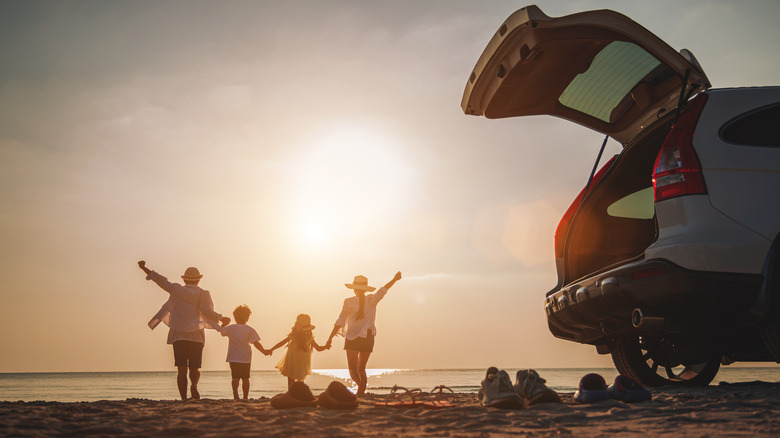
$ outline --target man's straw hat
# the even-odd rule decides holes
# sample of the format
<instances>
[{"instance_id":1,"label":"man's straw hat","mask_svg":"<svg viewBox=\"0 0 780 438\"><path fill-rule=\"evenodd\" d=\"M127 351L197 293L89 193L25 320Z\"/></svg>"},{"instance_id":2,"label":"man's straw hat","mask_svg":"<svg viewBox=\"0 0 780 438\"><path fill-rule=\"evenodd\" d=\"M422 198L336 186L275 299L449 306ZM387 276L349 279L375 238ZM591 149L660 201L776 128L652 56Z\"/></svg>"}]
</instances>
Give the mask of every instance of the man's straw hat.
<instances>
[{"instance_id":1,"label":"man's straw hat","mask_svg":"<svg viewBox=\"0 0 780 438\"><path fill-rule=\"evenodd\" d=\"M201 280L202 276L197 268L193 267L188 267L185 272L184 275L181 276L183 280L188 281L196 281Z\"/></svg>"},{"instance_id":2,"label":"man's straw hat","mask_svg":"<svg viewBox=\"0 0 780 438\"><path fill-rule=\"evenodd\" d=\"M373 291L375 290L375 287L369 286L368 285L367 277L360 275L355 276L352 284L345 284L346 287L354 290Z\"/></svg>"}]
</instances>

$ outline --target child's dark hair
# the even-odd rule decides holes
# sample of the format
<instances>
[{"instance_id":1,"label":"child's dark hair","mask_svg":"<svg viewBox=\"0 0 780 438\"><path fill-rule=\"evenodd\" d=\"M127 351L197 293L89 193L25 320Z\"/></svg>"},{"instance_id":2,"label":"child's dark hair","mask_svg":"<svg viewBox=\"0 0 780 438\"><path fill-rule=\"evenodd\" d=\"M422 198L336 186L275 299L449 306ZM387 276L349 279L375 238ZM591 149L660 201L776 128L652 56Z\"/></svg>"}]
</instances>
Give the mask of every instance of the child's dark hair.
<instances>
[{"instance_id":1,"label":"child's dark hair","mask_svg":"<svg viewBox=\"0 0 780 438\"><path fill-rule=\"evenodd\" d=\"M243 324L247 322L252 312L251 311L248 306L244 304L237 307L233 312L236 323Z\"/></svg>"}]
</instances>

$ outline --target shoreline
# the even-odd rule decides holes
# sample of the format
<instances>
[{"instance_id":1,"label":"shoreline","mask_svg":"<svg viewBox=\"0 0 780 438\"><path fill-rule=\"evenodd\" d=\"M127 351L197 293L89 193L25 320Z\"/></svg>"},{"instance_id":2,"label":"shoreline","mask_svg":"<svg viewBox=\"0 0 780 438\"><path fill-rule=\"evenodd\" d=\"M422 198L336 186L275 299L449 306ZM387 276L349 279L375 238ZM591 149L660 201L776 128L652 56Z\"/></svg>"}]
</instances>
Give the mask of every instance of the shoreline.
<instances>
[{"instance_id":1,"label":"shoreline","mask_svg":"<svg viewBox=\"0 0 780 438\"><path fill-rule=\"evenodd\" d=\"M0 402L0 435L31 436L74 435L123 436L127 435L228 436L427 436L460 437L502 435L637 436L780 436L780 384L756 381L697 388L662 388L653 390L653 400L634 404L611 400L588 404L575 403L571 393L560 393L564 404L544 404L521 410L504 410L482 407L474 393L456 393L456 407L441 409L373 407L374 402L385 401L386 395L370 394L361 397L358 409L350 411L337 411L318 408L273 409L267 397L238 402L226 399L206 399L195 401L132 399L120 401L68 402L32 401L26 402Z\"/></svg>"},{"instance_id":2,"label":"shoreline","mask_svg":"<svg viewBox=\"0 0 780 438\"><path fill-rule=\"evenodd\" d=\"M33 401L37 400L69 402L110 400L123 401L129 398L142 398L154 400L174 400L178 394L175 380L176 370L153 372L122 372L28 373L0 374L0 401ZM485 368L421 370L405 369L370 369L368 392L381 395L389 393L394 385L410 388L419 388L426 392L439 385L446 385L456 392L476 393L485 374ZM601 374L609 384L617 374L616 369L600 368L536 368L541 376L547 380L547 386L560 393L575 392L582 375L594 372ZM723 381L731 383L757 381L780 382L780 366L767 367L722 368L714 383ZM270 397L286 390L288 381L275 370L252 372L250 395L251 398ZM203 398L218 399L231 398L230 379L230 370L202 371L199 388ZM323 391L331 381L338 380L348 386L352 385L347 369L315 369L313 374L305 380L315 394ZM510 376L514 378L515 368L506 368Z\"/></svg>"}]
</instances>

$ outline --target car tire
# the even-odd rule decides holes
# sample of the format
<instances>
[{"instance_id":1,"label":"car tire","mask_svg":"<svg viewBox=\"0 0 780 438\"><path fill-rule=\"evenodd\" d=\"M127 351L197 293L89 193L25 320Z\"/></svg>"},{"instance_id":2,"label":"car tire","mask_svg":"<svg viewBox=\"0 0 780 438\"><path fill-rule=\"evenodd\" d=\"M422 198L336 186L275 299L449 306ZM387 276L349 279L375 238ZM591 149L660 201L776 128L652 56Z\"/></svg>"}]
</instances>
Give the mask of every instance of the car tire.
<instances>
[{"instance_id":1,"label":"car tire","mask_svg":"<svg viewBox=\"0 0 780 438\"><path fill-rule=\"evenodd\" d=\"M707 386L716 376L720 367L720 359L716 357L701 363L691 364L682 364L682 370L677 370L671 367L659 366L658 361L653 358L651 352L644 348L639 337L617 341L612 346L612 359L618 371L622 374L630 377L649 387L656 387L668 385L675 386Z\"/></svg>"},{"instance_id":2,"label":"car tire","mask_svg":"<svg viewBox=\"0 0 780 438\"><path fill-rule=\"evenodd\" d=\"M760 327L760 331L763 342L772 358L776 363L780 363L780 323L774 319L763 323Z\"/></svg>"},{"instance_id":3,"label":"car tire","mask_svg":"<svg viewBox=\"0 0 780 438\"><path fill-rule=\"evenodd\" d=\"M760 326L760 331L764 344L772 358L775 362L780 363L780 277L780 249L780 236L778 236L773 243L767 266L764 271L764 275L766 283L764 286L768 294L769 308L768 313Z\"/></svg>"}]
</instances>

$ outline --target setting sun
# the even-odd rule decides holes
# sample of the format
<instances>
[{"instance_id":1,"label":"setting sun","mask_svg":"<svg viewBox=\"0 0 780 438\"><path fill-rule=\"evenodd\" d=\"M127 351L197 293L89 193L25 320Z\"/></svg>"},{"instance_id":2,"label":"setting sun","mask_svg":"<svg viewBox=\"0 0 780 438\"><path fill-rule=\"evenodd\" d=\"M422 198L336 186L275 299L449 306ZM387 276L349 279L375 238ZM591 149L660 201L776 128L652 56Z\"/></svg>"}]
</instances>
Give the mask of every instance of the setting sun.
<instances>
[{"instance_id":1,"label":"setting sun","mask_svg":"<svg viewBox=\"0 0 780 438\"><path fill-rule=\"evenodd\" d=\"M290 230L306 245L327 245L343 239L345 234L360 232L364 223L377 220L394 208L406 194L409 168L399 155L399 149L392 135L372 125L335 121L313 132L305 142L302 153L297 157L297 171L294 176L291 206L293 213L299 217L296 230Z\"/></svg>"}]
</instances>

